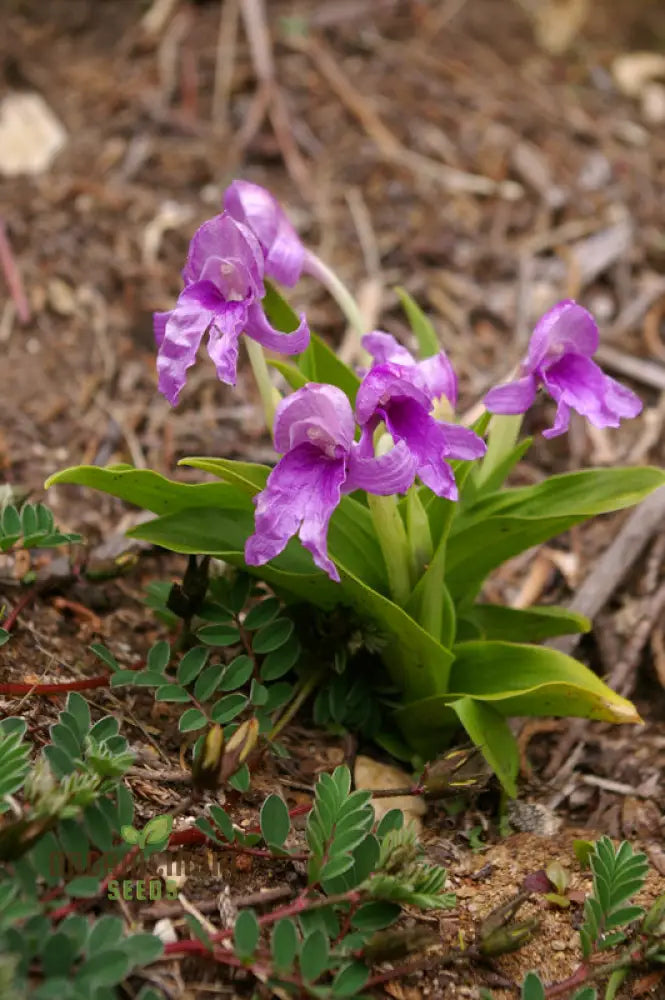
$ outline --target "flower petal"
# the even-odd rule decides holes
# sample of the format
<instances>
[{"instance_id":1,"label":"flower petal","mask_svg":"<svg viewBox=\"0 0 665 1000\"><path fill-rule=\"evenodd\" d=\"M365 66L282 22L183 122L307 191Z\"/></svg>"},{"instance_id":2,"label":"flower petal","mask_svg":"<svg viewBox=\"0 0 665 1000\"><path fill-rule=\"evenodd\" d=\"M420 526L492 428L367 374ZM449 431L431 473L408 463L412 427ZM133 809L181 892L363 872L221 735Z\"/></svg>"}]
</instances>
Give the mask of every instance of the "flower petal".
<instances>
[{"instance_id":1,"label":"flower petal","mask_svg":"<svg viewBox=\"0 0 665 1000\"><path fill-rule=\"evenodd\" d=\"M221 305L216 312L210 328L207 350L210 357L214 363L220 380L235 387L237 375L238 349L238 341L246 321L247 307L244 302L226 302Z\"/></svg>"},{"instance_id":2,"label":"flower petal","mask_svg":"<svg viewBox=\"0 0 665 1000\"><path fill-rule=\"evenodd\" d=\"M452 365L443 349L437 354L421 361L417 366L423 378L425 386L432 397L437 398L445 396L454 407L457 401L457 377Z\"/></svg>"},{"instance_id":3,"label":"flower petal","mask_svg":"<svg viewBox=\"0 0 665 1000\"><path fill-rule=\"evenodd\" d=\"M628 418L632 418L636 416L642 411L643 405L641 399L631 390L609 376L605 375L605 404L607 408L613 412L619 417Z\"/></svg>"},{"instance_id":4,"label":"flower petal","mask_svg":"<svg viewBox=\"0 0 665 1000\"><path fill-rule=\"evenodd\" d=\"M452 471L443 459L448 451L445 426L429 415L426 409L414 399L396 398L391 400L385 411L385 420L386 426L395 441L403 441L416 460L418 474L424 483L438 495L453 500L457 500L457 489Z\"/></svg>"},{"instance_id":5,"label":"flower petal","mask_svg":"<svg viewBox=\"0 0 665 1000\"><path fill-rule=\"evenodd\" d=\"M449 423L441 423L445 433L445 449L444 453L446 457L458 460L474 460L481 457L486 453L487 447L485 442L472 430L457 424Z\"/></svg>"},{"instance_id":6,"label":"flower petal","mask_svg":"<svg viewBox=\"0 0 665 1000\"><path fill-rule=\"evenodd\" d=\"M387 453L379 457L363 457L357 444L352 447L349 455L348 475L343 491L347 493L357 489L361 489L373 494L382 495L389 495L406 492L413 483L417 469L417 460L402 440Z\"/></svg>"},{"instance_id":7,"label":"flower petal","mask_svg":"<svg viewBox=\"0 0 665 1000\"><path fill-rule=\"evenodd\" d=\"M491 389L484 398L483 402L487 410L493 413L507 415L524 413L528 410L535 400L537 384L536 378L530 374L522 378Z\"/></svg>"},{"instance_id":8,"label":"flower petal","mask_svg":"<svg viewBox=\"0 0 665 1000\"><path fill-rule=\"evenodd\" d=\"M432 401L422 386L416 384L419 380L413 379L411 373L416 371L416 365L411 368L391 363L385 363L372 368L362 381L357 393L355 406L356 418L361 426L372 420L378 410L383 408L394 398L409 398L417 402L427 413L431 408Z\"/></svg>"},{"instance_id":9,"label":"flower petal","mask_svg":"<svg viewBox=\"0 0 665 1000\"><path fill-rule=\"evenodd\" d=\"M530 373L547 358L554 358L570 353L591 357L597 349L599 340L598 327L592 315L584 308L572 300L563 300L546 312L536 325L529 344L527 364Z\"/></svg>"},{"instance_id":10,"label":"flower petal","mask_svg":"<svg viewBox=\"0 0 665 1000\"><path fill-rule=\"evenodd\" d=\"M354 423L352 410L348 398L341 389L327 384L310 383L280 401L276 411L274 426L274 442L277 452L284 453L297 446L306 443L313 443L332 457L338 448L348 452L354 438Z\"/></svg>"},{"instance_id":11,"label":"flower petal","mask_svg":"<svg viewBox=\"0 0 665 1000\"><path fill-rule=\"evenodd\" d=\"M591 359L578 354L567 354L555 363L545 367L543 371L543 383L554 399L558 402L562 401L590 420L596 427L619 427L620 416L607 402L616 397L612 391L608 391L607 378L599 367Z\"/></svg>"},{"instance_id":12,"label":"flower petal","mask_svg":"<svg viewBox=\"0 0 665 1000\"><path fill-rule=\"evenodd\" d=\"M164 338L167 323L172 311L168 311L164 312L155 312L153 315L153 325L155 341L157 348L160 348Z\"/></svg>"},{"instance_id":13,"label":"flower petal","mask_svg":"<svg viewBox=\"0 0 665 1000\"><path fill-rule=\"evenodd\" d=\"M274 329L269 322L263 308L259 302L254 302L249 306L245 333L263 346L277 353L288 355L298 354L305 350L309 344L310 332L304 314L301 314L299 326L292 332L284 333Z\"/></svg>"},{"instance_id":14,"label":"flower petal","mask_svg":"<svg viewBox=\"0 0 665 1000\"><path fill-rule=\"evenodd\" d=\"M567 431L569 427L571 407L566 403L560 400L558 404L554 423L552 427L543 431L543 436L548 439L559 436Z\"/></svg>"},{"instance_id":15,"label":"flower petal","mask_svg":"<svg viewBox=\"0 0 665 1000\"><path fill-rule=\"evenodd\" d=\"M224 198L224 207L234 218L248 226L258 238L265 256L265 273L288 286L294 285L300 277L303 267L305 250L297 234L277 200L265 188L244 180L236 180L227 188Z\"/></svg>"},{"instance_id":16,"label":"flower petal","mask_svg":"<svg viewBox=\"0 0 665 1000\"><path fill-rule=\"evenodd\" d=\"M380 331L374 331L363 336L361 342L366 351L372 356L375 366L390 362L407 366L417 364L416 360L407 348L400 344L393 335Z\"/></svg>"},{"instance_id":17,"label":"flower petal","mask_svg":"<svg viewBox=\"0 0 665 1000\"><path fill-rule=\"evenodd\" d=\"M164 314L157 314L160 318L155 325L156 336L161 336L156 364L158 373L158 387L172 405L176 405L180 392L186 382L186 371L194 363L201 340L213 317L220 300L213 286L206 282L189 285L179 296L175 309L169 312L165 325L163 320Z\"/></svg>"},{"instance_id":18,"label":"flower petal","mask_svg":"<svg viewBox=\"0 0 665 1000\"><path fill-rule=\"evenodd\" d=\"M203 278L212 281L225 298L263 297L264 291L262 281L264 268L262 251L258 240L251 230L238 222L225 212L204 223L195 233L191 240L186 264L182 274L186 286Z\"/></svg>"},{"instance_id":19,"label":"flower petal","mask_svg":"<svg viewBox=\"0 0 665 1000\"><path fill-rule=\"evenodd\" d=\"M329 520L340 500L342 487L346 477L345 458L329 459L314 445L302 444L286 454L270 474L266 487L256 499L255 533L246 541L245 558L248 565L262 565L282 552L290 538L298 532L302 543L312 554L315 564L339 583L339 573L327 553L327 535Z\"/></svg>"}]
</instances>

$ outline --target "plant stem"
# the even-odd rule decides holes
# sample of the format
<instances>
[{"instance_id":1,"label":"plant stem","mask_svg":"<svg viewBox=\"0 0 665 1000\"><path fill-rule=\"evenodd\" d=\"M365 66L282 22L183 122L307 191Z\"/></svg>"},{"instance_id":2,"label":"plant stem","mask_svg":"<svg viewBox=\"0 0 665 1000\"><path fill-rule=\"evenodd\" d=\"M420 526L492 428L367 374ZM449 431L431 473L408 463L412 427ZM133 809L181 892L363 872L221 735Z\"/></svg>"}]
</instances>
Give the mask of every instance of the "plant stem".
<instances>
[{"instance_id":1,"label":"plant stem","mask_svg":"<svg viewBox=\"0 0 665 1000\"><path fill-rule=\"evenodd\" d=\"M522 423L523 417L520 413L519 415L494 415L491 420L488 432L487 451L476 473L476 487L480 489L486 487L491 478L500 468L501 464L517 443ZM497 483L492 485L496 488L502 484Z\"/></svg>"},{"instance_id":2,"label":"plant stem","mask_svg":"<svg viewBox=\"0 0 665 1000\"><path fill-rule=\"evenodd\" d=\"M300 683L300 687L292 701L286 707L284 711L277 719L268 735L268 740L272 742L282 730L290 721L304 702L319 683L323 674L323 670L319 670L312 673Z\"/></svg>"},{"instance_id":3,"label":"plant stem","mask_svg":"<svg viewBox=\"0 0 665 1000\"><path fill-rule=\"evenodd\" d=\"M410 593L409 547L405 528L397 506L397 498L393 496L376 496L368 493L368 503L376 533L386 565L390 590L393 600L401 607L406 607Z\"/></svg>"},{"instance_id":4,"label":"plant stem","mask_svg":"<svg viewBox=\"0 0 665 1000\"><path fill-rule=\"evenodd\" d=\"M252 369L262 402L267 430L272 434L276 405L276 399L279 395L271 380L269 371L261 345L248 336L244 340Z\"/></svg>"},{"instance_id":5,"label":"plant stem","mask_svg":"<svg viewBox=\"0 0 665 1000\"><path fill-rule=\"evenodd\" d=\"M360 339L367 332L364 320L356 301L351 293L335 272L330 268L315 254L311 251L307 251L305 261L304 270L321 283L336 301L347 320L357 333Z\"/></svg>"},{"instance_id":6,"label":"plant stem","mask_svg":"<svg viewBox=\"0 0 665 1000\"><path fill-rule=\"evenodd\" d=\"M406 515L411 577L414 584L421 575L425 567L432 557L433 546L428 517L417 492L417 488L414 484L408 491L406 495Z\"/></svg>"}]
</instances>

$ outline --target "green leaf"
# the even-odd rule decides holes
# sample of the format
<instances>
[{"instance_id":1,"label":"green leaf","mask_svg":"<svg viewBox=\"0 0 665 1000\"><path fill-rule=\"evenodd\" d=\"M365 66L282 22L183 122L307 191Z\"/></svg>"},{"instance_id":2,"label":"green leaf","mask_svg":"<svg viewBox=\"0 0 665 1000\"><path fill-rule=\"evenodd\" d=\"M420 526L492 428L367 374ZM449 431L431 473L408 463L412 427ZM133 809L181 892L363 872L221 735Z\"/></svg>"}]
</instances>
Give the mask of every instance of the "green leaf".
<instances>
[{"instance_id":1,"label":"green leaf","mask_svg":"<svg viewBox=\"0 0 665 1000\"><path fill-rule=\"evenodd\" d=\"M275 358L267 358L267 363L282 374L290 387L294 390L304 387L308 383L309 379L294 365L281 359Z\"/></svg>"},{"instance_id":2,"label":"green leaf","mask_svg":"<svg viewBox=\"0 0 665 1000\"><path fill-rule=\"evenodd\" d=\"M56 932L47 937L41 954L42 972L48 978L59 976L67 976L76 956L77 950L75 944L67 934L60 932Z\"/></svg>"},{"instance_id":3,"label":"green leaf","mask_svg":"<svg viewBox=\"0 0 665 1000\"><path fill-rule=\"evenodd\" d=\"M163 674L170 661L171 653L170 644L166 641L162 640L154 644L151 648L148 653L146 666L148 671Z\"/></svg>"},{"instance_id":4,"label":"green leaf","mask_svg":"<svg viewBox=\"0 0 665 1000\"><path fill-rule=\"evenodd\" d=\"M187 685L194 681L206 664L209 656L209 650L202 646L197 646L187 652L182 658L178 667L177 677L180 684Z\"/></svg>"},{"instance_id":5,"label":"green leaf","mask_svg":"<svg viewBox=\"0 0 665 1000\"><path fill-rule=\"evenodd\" d=\"M245 762L228 780L229 785L239 792L247 792L250 786L251 778L249 768Z\"/></svg>"},{"instance_id":6,"label":"green leaf","mask_svg":"<svg viewBox=\"0 0 665 1000\"><path fill-rule=\"evenodd\" d=\"M256 915L252 909L245 909L240 912L235 922L233 936L236 955L243 961L250 959L253 955L258 944L260 931L258 921Z\"/></svg>"},{"instance_id":7,"label":"green leaf","mask_svg":"<svg viewBox=\"0 0 665 1000\"><path fill-rule=\"evenodd\" d=\"M121 826L120 832L123 839L130 845L136 845L140 843L141 835L137 829L130 824Z\"/></svg>"},{"instance_id":8,"label":"green leaf","mask_svg":"<svg viewBox=\"0 0 665 1000\"><path fill-rule=\"evenodd\" d=\"M210 711L211 721L221 724L225 724L229 722L239 714L248 704L248 700L246 696L239 694L231 694L222 698L213 705Z\"/></svg>"},{"instance_id":9,"label":"green leaf","mask_svg":"<svg viewBox=\"0 0 665 1000\"><path fill-rule=\"evenodd\" d=\"M209 646L216 646L223 647L233 645L239 643L240 637L237 627L233 625L215 624L202 627L197 632L197 638L202 642Z\"/></svg>"},{"instance_id":10,"label":"green leaf","mask_svg":"<svg viewBox=\"0 0 665 1000\"><path fill-rule=\"evenodd\" d=\"M84 737L90 729L91 723L91 719L89 707L87 702L81 695L76 692L70 692L67 701L67 710L75 718L79 736Z\"/></svg>"},{"instance_id":11,"label":"green leaf","mask_svg":"<svg viewBox=\"0 0 665 1000\"><path fill-rule=\"evenodd\" d=\"M412 330L418 342L420 356L423 360L440 352L441 348L433 325L415 301L403 287L396 287L395 290L400 299Z\"/></svg>"},{"instance_id":12,"label":"green leaf","mask_svg":"<svg viewBox=\"0 0 665 1000\"><path fill-rule=\"evenodd\" d=\"M70 881L65 888L67 895L77 898L93 898L98 894L100 885L100 880L93 876L79 876Z\"/></svg>"},{"instance_id":13,"label":"green leaf","mask_svg":"<svg viewBox=\"0 0 665 1000\"><path fill-rule=\"evenodd\" d=\"M245 654L241 654L231 661L224 670L218 689L222 691L233 691L243 686L249 679L253 672L254 664L251 658Z\"/></svg>"},{"instance_id":14,"label":"green leaf","mask_svg":"<svg viewBox=\"0 0 665 1000\"><path fill-rule=\"evenodd\" d=\"M525 977L522 987L521 1000L545 1000L545 990L539 975L535 972L529 972Z\"/></svg>"},{"instance_id":15,"label":"green leaf","mask_svg":"<svg viewBox=\"0 0 665 1000\"><path fill-rule=\"evenodd\" d=\"M488 573L509 558L539 543L549 540L590 517L631 506L665 483L665 471L650 467L594 469L553 476L534 486L503 490L489 496L469 508L458 512L452 524L446 555L446 581L454 599L475 594Z\"/></svg>"},{"instance_id":16,"label":"green leaf","mask_svg":"<svg viewBox=\"0 0 665 1000\"><path fill-rule=\"evenodd\" d=\"M149 965L162 955L164 949L163 942L153 934L147 933L136 933L124 939L121 943L122 949L129 959L132 967Z\"/></svg>"},{"instance_id":17,"label":"green leaf","mask_svg":"<svg viewBox=\"0 0 665 1000\"><path fill-rule=\"evenodd\" d=\"M125 952L117 948L101 951L87 959L78 969L76 979L77 984L85 982L96 987L108 985L115 985L121 982L127 975L131 967L130 959Z\"/></svg>"},{"instance_id":18,"label":"green leaf","mask_svg":"<svg viewBox=\"0 0 665 1000\"><path fill-rule=\"evenodd\" d=\"M258 464L224 459L194 456L181 459L178 464L184 466L196 468L214 475L227 483L240 488L251 496L264 489L270 471L269 467Z\"/></svg>"},{"instance_id":19,"label":"green leaf","mask_svg":"<svg viewBox=\"0 0 665 1000\"><path fill-rule=\"evenodd\" d=\"M479 636L485 639L527 642L539 642L555 636L589 632L591 628L591 622L584 616L564 608L555 606L546 606L523 609L519 609L495 605L477 604L462 614L462 621L471 623L477 630Z\"/></svg>"},{"instance_id":20,"label":"green leaf","mask_svg":"<svg viewBox=\"0 0 665 1000\"><path fill-rule=\"evenodd\" d=\"M260 825L262 835L266 843L272 846L281 847L286 840L290 829L290 820L287 807L282 798L276 794L271 794L265 799L260 812Z\"/></svg>"},{"instance_id":21,"label":"green leaf","mask_svg":"<svg viewBox=\"0 0 665 1000\"><path fill-rule=\"evenodd\" d=\"M169 837L173 824L173 816L169 814L153 817L146 825L143 832L146 844L153 845L161 842Z\"/></svg>"},{"instance_id":22,"label":"green leaf","mask_svg":"<svg viewBox=\"0 0 665 1000\"><path fill-rule=\"evenodd\" d=\"M396 711L396 721L415 749L427 758L442 749L444 740L451 736L450 702L469 695L474 701L487 702L503 716L574 716L614 722L632 723L641 721L632 704L611 690L590 670L574 659L552 649L512 643L489 641L462 642L454 647L455 659L449 677L449 693L411 702Z\"/></svg>"},{"instance_id":23,"label":"green leaf","mask_svg":"<svg viewBox=\"0 0 665 1000\"><path fill-rule=\"evenodd\" d=\"M333 997L354 997L365 985L369 977L369 970L361 961L354 960L341 967L334 979L332 985L332 991Z\"/></svg>"},{"instance_id":24,"label":"green leaf","mask_svg":"<svg viewBox=\"0 0 665 1000\"><path fill-rule=\"evenodd\" d=\"M387 833L393 830L398 830L402 828L404 824L404 814L400 808L392 808L383 816L378 825L376 832L379 839L383 838Z\"/></svg>"},{"instance_id":25,"label":"green leaf","mask_svg":"<svg viewBox=\"0 0 665 1000\"><path fill-rule=\"evenodd\" d=\"M152 471L129 468L118 469L112 467L76 466L61 471L50 477L45 484L46 489L55 484L66 483L90 487L114 496L159 515L169 515L181 510L204 507L221 510L234 509L248 509L248 496L236 487L225 483L186 484L172 481Z\"/></svg>"},{"instance_id":26,"label":"green leaf","mask_svg":"<svg viewBox=\"0 0 665 1000\"><path fill-rule=\"evenodd\" d=\"M218 687L224 671L223 665L219 664L212 664L204 670L195 683L194 692L195 697L198 701L203 702L207 701Z\"/></svg>"},{"instance_id":27,"label":"green leaf","mask_svg":"<svg viewBox=\"0 0 665 1000\"><path fill-rule=\"evenodd\" d=\"M280 647L267 655L260 667L260 679L265 682L277 680L289 672L298 661L301 651L301 647L296 635L292 634L290 638Z\"/></svg>"},{"instance_id":28,"label":"green leaf","mask_svg":"<svg viewBox=\"0 0 665 1000\"><path fill-rule=\"evenodd\" d=\"M300 970L304 979L310 982L316 981L328 965L328 939L322 930L316 929L309 934L303 942L300 954Z\"/></svg>"},{"instance_id":29,"label":"green leaf","mask_svg":"<svg viewBox=\"0 0 665 1000\"><path fill-rule=\"evenodd\" d=\"M280 610L280 602L276 598L272 597L262 601L249 610L243 623L244 628L251 631L258 629L272 621L278 614Z\"/></svg>"},{"instance_id":30,"label":"green leaf","mask_svg":"<svg viewBox=\"0 0 665 1000\"><path fill-rule=\"evenodd\" d=\"M210 815L228 843L233 843L235 839L235 832L230 818L223 808L213 803L210 808Z\"/></svg>"},{"instance_id":31,"label":"green leaf","mask_svg":"<svg viewBox=\"0 0 665 1000\"><path fill-rule=\"evenodd\" d=\"M205 714L197 708L191 708L186 710L180 718L178 727L180 732L189 732L202 728L207 725L208 720Z\"/></svg>"},{"instance_id":32,"label":"green leaf","mask_svg":"<svg viewBox=\"0 0 665 1000\"><path fill-rule=\"evenodd\" d=\"M466 697L453 702L450 707L456 712L465 730L474 743L479 746L483 755L511 797L517 796L516 778L519 768L519 753L516 740L507 722L491 705Z\"/></svg>"},{"instance_id":33,"label":"green leaf","mask_svg":"<svg viewBox=\"0 0 665 1000\"><path fill-rule=\"evenodd\" d=\"M4 628L0 628L0 646L2 646L9 641L10 637L10 633Z\"/></svg>"},{"instance_id":34,"label":"green leaf","mask_svg":"<svg viewBox=\"0 0 665 1000\"><path fill-rule=\"evenodd\" d=\"M287 618L278 618L262 627L256 632L253 638L252 647L255 652L259 654L267 654L281 647L290 637L294 629L294 625L293 621Z\"/></svg>"},{"instance_id":35,"label":"green leaf","mask_svg":"<svg viewBox=\"0 0 665 1000\"><path fill-rule=\"evenodd\" d=\"M91 928L86 947L87 954L93 954L102 949L116 944L123 937L123 922L120 918L110 915L103 915L94 922Z\"/></svg>"},{"instance_id":36,"label":"green leaf","mask_svg":"<svg viewBox=\"0 0 665 1000\"><path fill-rule=\"evenodd\" d=\"M182 703L190 701L190 696L186 689L177 684L164 684L156 689L155 694L155 701L170 702Z\"/></svg>"},{"instance_id":37,"label":"green leaf","mask_svg":"<svg viewBox=\"0 0 665 1000\"><path fill-rule=\"evenodd\" d=\"M118 662L111 652L103 644L97 643L93 643L88 648L100 659L105 663L111 672L114 672L120 669Z\"/></svg>"},{"instance_id":38,"label":"green leaf","mask_svg":"<svg viewBox=\"0 0 665 1000\"><path fill-rule=\"evenodd\" d=\"M364 932L373 932L387 928L397 920L401 911L400 906L394 903L384 902L369 902L361 905L351 918L351 926Z\"/></svg>"},{"instance_id":39,"label":"green leaf","mask_svg":"<svg viewBox=\"0 0 665 1000\"><path fill-rule=\"evenodd\" d=\"M291 919L283 918L275 923L271 938L271 953L277 972L288 973L293 967L298 947L298 938L295 924Z\"/></svg>"}]
</instances>

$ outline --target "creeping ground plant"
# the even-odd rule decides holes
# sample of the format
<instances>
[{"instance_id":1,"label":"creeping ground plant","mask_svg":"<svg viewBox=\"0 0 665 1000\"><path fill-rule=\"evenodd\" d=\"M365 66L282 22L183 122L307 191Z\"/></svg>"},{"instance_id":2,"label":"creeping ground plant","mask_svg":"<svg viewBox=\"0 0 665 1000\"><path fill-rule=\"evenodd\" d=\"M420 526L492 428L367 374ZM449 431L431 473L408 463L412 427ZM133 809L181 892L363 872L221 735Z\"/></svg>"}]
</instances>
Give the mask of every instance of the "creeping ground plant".
<instances>
[{"instance_id":1,"label":"creeping ground plant","mask_svg":"<svg viewBox=\"0 0 665 1000\"><path fill-rule=\"evenodd\" d=\"M556 419L546 438L565 433L573 409L597 427L615 427L642 410L636 394L604 374L592 359L599 340L594 318L575 301L559 302L539 320L515 380L493 388L485 397L485 413L469 428L455 418L458 380L427 319L406 292L399 293L420 350L418 359L386 332L364 330L357 305L338 277L302 244L280 206L266 190L244 181L235 181L225 193L222 212L194 233L183 275L184 287L173 309L155 314L159 390L175 405L204 336L220 380L235 385L239 337L242 333L276 450L274 467L211 457L189 457L180 462L212 475L217 481L189 485L127 466L69 468L49 480L95 487L156 514L131 532L132 536L177 552L213 556L262 580L286 606L309 606L313 615L340 611L374 631L390 711L378 739L391 748L425 760L445 747L460 727L477 744L509 793L514 793L518 758L509 716L576 716L626 723L640 721L634 707L580 662L540 643L556 635L586 631L591 626L582 616L552 605L517 610L483 600L485 578L507 560L596 515L632 506L665 482L665 474L657 468L598 468L551 476L534 486L507 487L503 484L531 443L520 436L521 420L541 388L557 403ZM293 286L304 272L318 279L334 297L362 340L364 368L354 371L294 313L270 281ZM291 391L283 397L273 383L271 368Z\"/></svg>"}]
</instances>

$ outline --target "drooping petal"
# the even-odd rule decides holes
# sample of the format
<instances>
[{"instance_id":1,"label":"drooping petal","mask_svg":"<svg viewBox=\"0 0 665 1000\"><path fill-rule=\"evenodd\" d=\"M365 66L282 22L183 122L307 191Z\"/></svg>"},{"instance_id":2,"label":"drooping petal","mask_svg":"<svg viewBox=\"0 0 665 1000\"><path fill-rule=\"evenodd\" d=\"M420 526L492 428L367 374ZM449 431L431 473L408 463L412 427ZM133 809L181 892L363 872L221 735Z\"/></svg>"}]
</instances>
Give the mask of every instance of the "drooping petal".
<instances>
[{"instance_id":1,"label":"drooping petal","mask_svg":"<svg viewBox=\"0 0 665 1000\"><path fill-rule=\"evenodd\" d=\"M155 341L157 348L160 348L164 338L167 323L172 311L168 311L164 312L155 312L153 315L153 325Z\"/></svg>"},{"instance_id":2,"label":"drooping petal","mask_svg":"<svg viewBox=\"0 0 665 1000\"><path fill-rule=\"evenodd\" d=\"M554 423L552 427L543 431L543 436L549 440L564 433L569 429L571 408L568 404L560 400L558 403Z\"/></svg>"},{"instance_id":3,"label":"drooping petal","mask_svg":"<svg viewBox=\"0 0 665 1000\"><path fill-rule=\"evenodd\" d=\"M531 406L535 400L537 385L537 380L533 375L529 374L517 380L493 388L485 396L483 402L487 410L493 413L505 415L511 415L525 413Z\"/></svg>"},{"instance_id":4,"label":"drooping petal","mask_svg":"<svg viewBox=\"0 0 665 1000\"><path fill-rule=\"evenodd\" d=\"M410 351L398 342L395 337L382 331L377 330L363 336L361 342L366 351L372 356L375 366L391 362L402 365L413 365L417 363Z\"/></svg>"},{"instance_id":5,"label":"drooping petal","mask_svg":"<svg viewBox=\"0 0 665 1000\"><path fill-rule=\"evenodd\" d=\"M300 315L300 323L296 330L289 333L284 333L276 330L271 326L260 302L255 301L251 303L248 309L245 333L263 346L277 353L288 355L298 354L305 350L309 344L310 332L304 314Z\"/></svg>"},{"instance_id":6,"label":"drooping petal","mask_svg":"<svg viewBox=\"0 0 665 1000\"><path fill-rule=\"evenodd\" d=\"M156 336L162 335L157 357L158 387L172 405L176 405L180 393L186 381L186 371L195 361L197 352L204 334L221 302L216 290L208 281L189 285L179 296L175 309L168 313L166 322L162 331L163 317L155 325Z\"/></svg>"},{"instance_id":7,"label":"drooping petal","mask_svg":"<svg viewBox=\"0 0 665 1000\"><path fill-rule=\"evenodd\" d=\"M438 495L451 500L457 500L458 496L456 484L451 470L444 460L444 456L448 454L445 426L434 419L416 400L403 397L391 400L385 411L385 420L386 426L395 441L403 441L416 460L418 474L424 483Z\"/></svg>"},{"instance_id":8,"label":"drooping petal","mask_svg":"<svg viewBox=\"0 0 665 1000\"><path fill-rule=\"evenodd\" d=\"M218 377L222 381L232 386L236 385L238 354L238 341L243 329L247 314L247 307L244 302L232 302L222 304L216 312L209 332L208 353L215 365Z\"/></svg>"},{"instance_id":9,"label":"drooping petal","mask_svg":"<svg viewBox=\"0 0 665 1000\"><path fill-rule=\"evenodd\" d=\"M527 364L527 368L531 372L546 359L553 359L569 353L579 354L591 357L597 349L599 340L598 327L592 315L584 308L572 300L563 300L546 312L536 325L529 344Z\"/></svg>"},{"instance_id":10,"label":"drooping petal","mask_svg":"<svg viewBox=\"0 0 665 1000\"><path fill-rule=\"evenodd\" d=\"M377 457L364 457L359 445L353 445L349 454L347 479L343 489L345 493L360 489L376 495L389 495L406 492L413 483L417 469L417 461L404 441L400 441L387 454Z\"/></svg>"},{"instance_id":11,"label":"drooping petal","mask_svg":"<svg viewBox=\"0 0 665 1000\"><path fill-rule=\"evenodd\" d=\"M440 424L444 428L445 446L444 454L451 459L472 461L485 455L487 448L486 443L471 429L457 424L449 423Z\"/></svg>"},{"instance_id":12,"label":"drooping petal","mask_svg":"<svg viewBox=\"0 0 665 1000\"><path fill-rule=\"evenodd\" d=\"M248 297L262 297L264 293L262 280L264 265L260 243L253 232L225 212L204 223L195 233L191 240L186 264L182 274L186 285L204 278L212 282L224 297L237 300Z\"/></svg>"},{"instance_id":13,"label":"drooping petal","mask_svg":"<svg viewBox=\"0 0 665 1000\"><path fill-rule=\"evenodd\" d=\"M337 449L347 453L354 439L354 423L352 410L348 398L341 389L327 384L309 383L282 400L277 407L274 424L274 444L278 452L285 453L297 446L306 443L314 444L331 457L337 456Z\"/></svg>"},{"instance_id":14,"label":"drooping petal","mask_svg":"<svg viewBox=\"0 0 665 1000\"><path fill-rule=\"evenodd\" d=\"M265 488L256 499L255 533L245 543L245 560L250 565L262 565L282 552L290 538L299 533L302 544L312 553L315 564L334 580L339 582L339 573L327 553L327 535L329 520L340 500L342 487L346 477L346 458L329 459L315 445L301 444L285 455L270 474Z\"/></svg>"},{"instance_id":15,"label":"drooping petal","mask_svg":"<svg viewBox=\"0 0 665 1000\"><path fill-rule=\"evenodd\" d=\"M609 376L605 375L605 404L607 408L621 418L632 418L636 416L642 411L643 405L639 397L631 390Z\"/></svg>"},{"instance_id":16,"label":"drooping petal","mask_svg":"<svg viewBox=\"0 0 665 1000\"><path fill-rule=\"evenodd\" d=\"M258 238L265 256L265 273L283 284L291 286L297 282L302 272L305 252L302 243L279 203L268 190L258 185L244 180L236 180L227 188L224 198L224 207L234 218L248 226Z\"/></svg>"},{"instance_id":17,"label":"drooping petal","mask_svg":"<svg viewBox=\"0 0 665 1000\"><path fill-rule=\"evenodd\" d=\"M543 375L543 382L550 394L557 402L562 401L588 419L597 427L619 427L620 416L606 405L606 377L600 368L589 358L576 354L567 354L552 365L544 366Z\"/></svg>"}]
</instances>

